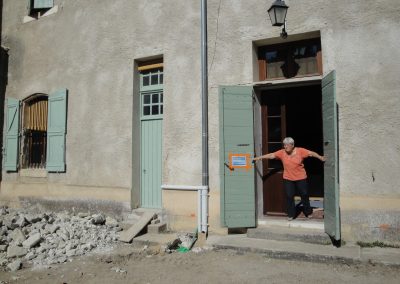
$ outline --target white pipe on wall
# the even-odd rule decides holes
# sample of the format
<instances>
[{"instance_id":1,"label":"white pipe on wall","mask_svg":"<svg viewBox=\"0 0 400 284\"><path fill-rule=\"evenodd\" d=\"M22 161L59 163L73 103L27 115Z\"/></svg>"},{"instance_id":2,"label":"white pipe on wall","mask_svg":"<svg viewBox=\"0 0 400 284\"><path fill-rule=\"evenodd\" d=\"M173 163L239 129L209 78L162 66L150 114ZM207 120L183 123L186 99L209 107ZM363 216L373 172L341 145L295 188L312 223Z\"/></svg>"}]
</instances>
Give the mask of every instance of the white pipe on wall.
<instances>
[{"instance_id":1,"label":"white pipe on wall","mask_svg":"<svg viewBox=\"0 0 400 284\"><path fill-rule=\"evenodd\" d=\"M197 226L198 232L207 232L208 226L208 212L207 208L208 190L208 186L200 186L178 185L167 185L165 184L160 186L164 190L169 190L192 191L197 191L198 204L198 208L197 212L198 216L197 221Z\"/></svg>"}]
</instances>

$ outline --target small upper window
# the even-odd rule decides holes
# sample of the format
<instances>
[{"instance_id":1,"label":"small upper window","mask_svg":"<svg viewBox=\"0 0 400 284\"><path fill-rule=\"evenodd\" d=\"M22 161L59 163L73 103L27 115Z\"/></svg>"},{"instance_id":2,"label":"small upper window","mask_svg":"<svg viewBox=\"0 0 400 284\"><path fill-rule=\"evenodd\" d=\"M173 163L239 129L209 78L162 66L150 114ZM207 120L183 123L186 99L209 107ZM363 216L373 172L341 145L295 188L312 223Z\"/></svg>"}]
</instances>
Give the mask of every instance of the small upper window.
<instances>
[{"instance_id":1,"label":"small upper window","mask_svg":"<svg viewBox=\"0 0 400 284\"><path fill-rule=\"evenodd\" d=\"M322 59L320 38L299 41L260 47L258 51L260 78L261 81L268 79L273 79L288 78L310 76L322 74Z\"/></svg>"},{"instance_id":2,"label":"small upper window","mask_svg":"<svg viewBox=\"0 0 400 284\"><path fill-rule=\"evenodd\" d=\"M29 0L29 16L37 19L41 17L49 10L54 7L54 0Z\"/></svg>"}]
</instances>

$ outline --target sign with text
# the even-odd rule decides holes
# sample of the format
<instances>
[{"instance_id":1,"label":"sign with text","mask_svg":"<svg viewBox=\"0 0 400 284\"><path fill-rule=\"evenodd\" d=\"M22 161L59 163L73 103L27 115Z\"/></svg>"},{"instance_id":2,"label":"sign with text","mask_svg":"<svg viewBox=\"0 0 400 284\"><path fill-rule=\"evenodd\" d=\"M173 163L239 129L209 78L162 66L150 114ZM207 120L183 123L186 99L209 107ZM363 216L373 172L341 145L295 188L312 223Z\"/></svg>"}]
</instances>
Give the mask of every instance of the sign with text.
<instances>
[{"instance_id":1,"label":"sign with text","mask_svg":"<svg viewBox=\"0 0 400 284\"><path fill-rule=\"evenodd\" d=\"M250 154L239 154L229 153L229 164L231 171L235 169L243 169L248 170L252 167L251 163L251 159Z\"/></svg>"}]
</instances>

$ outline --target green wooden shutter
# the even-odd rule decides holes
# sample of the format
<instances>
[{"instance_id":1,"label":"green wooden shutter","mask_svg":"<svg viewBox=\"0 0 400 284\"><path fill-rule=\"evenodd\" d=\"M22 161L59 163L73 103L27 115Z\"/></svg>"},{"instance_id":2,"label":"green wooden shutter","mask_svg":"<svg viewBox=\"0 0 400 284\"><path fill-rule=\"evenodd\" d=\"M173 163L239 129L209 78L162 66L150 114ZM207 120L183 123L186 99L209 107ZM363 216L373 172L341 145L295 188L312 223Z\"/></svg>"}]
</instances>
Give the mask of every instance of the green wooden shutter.
<instances>
[{"instance_id":1,"label":"green wooden shutter","mask_svg":"<svg viewBox=\"0 0 400 284\"><path fill-rule=\"evenodd\" d=\"M255 227L255 218L256 214L255 203L255 186L254 167L248 170L236 169L232 172L223 164L229 162L229 153L238 154L250 154L252 158L254 153L253 118L253 88L246 86L225 86L220 88L220 161L221 183L221 221L223 225L230 228L249 227Z\"/></svg>"},{"instance_id":2,"label":"green wooden shutter","mask_svg":"<svg viewBox=\"0 0 400 284\"><path fill-rule=\"evenodd\" d=\"M325 232L330 236L336 240L340 240L341 236L340 227L339 192L338 173L338 158L337 115L336 92L336 75L334 70L322 79L322 97L323 119L324 152L324 155L328 158L324 165L324 218Z\"/></svg>"},{"instance_id":3,"label":"green wooden shutter","mask_svg":"<svg viewBox=\"0 0 400 284\"><path fill-rule=\"evenodd\" d=\"M6 134L4 146L4 169L7 171L16 171L18 163L19 135L19 100L12 98L7 98L6 123Z\"/></svg>"},{"instance_id":4,"label":"green wooden shutter","mask_svg":"<svg viewBox=\"0 0 400 284\"><path fill-rule=\"evenodd\" d=\"M53 0L34 0L33 4L33 8L36 9L52 8L53 6Z\"/></svg>"},{"instance_id":5,"label":"green wooden shutter","mask_svg":"<svg viewBox=\"0 0 400 284\"><path fill-rule=\"evenodd\" d=\"M67 107L67 89L62 90L58 91L48 97L48 118L47 141L47 156L46 167L47 171L52 172L65 172L65 143L66 129Z\"/></svg>"}]
</instances>

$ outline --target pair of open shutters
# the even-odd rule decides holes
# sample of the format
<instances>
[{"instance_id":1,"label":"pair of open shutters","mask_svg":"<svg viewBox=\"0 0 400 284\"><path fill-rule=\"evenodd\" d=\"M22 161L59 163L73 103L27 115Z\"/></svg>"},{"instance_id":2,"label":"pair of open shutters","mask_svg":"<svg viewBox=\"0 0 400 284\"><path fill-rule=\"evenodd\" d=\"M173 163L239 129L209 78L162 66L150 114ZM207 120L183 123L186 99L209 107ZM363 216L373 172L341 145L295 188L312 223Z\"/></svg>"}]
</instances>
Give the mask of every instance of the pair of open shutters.
<instances>
[{"instance_id":1,"label":"pair of open shutters","mask_svg":"<svg viewBox=\"0 0 400 284\"><path fill-rule=\"evenodd\" d=\"M231 172L224 164L228 159L229 153L249 153L254 156L253 115L253 88L249 86L227 86L220 89L220 127L221 131L220 140L221 194L221 216L222 224L228 228L251 227L256 227L255 182L254 168L247 171L237 171ZM324 153L328 158L324 166L324 225L326 233L336 240L340 240L340 223L339 200L338 171L337 113L335 89L335 70L322 79L322 101L323 119Z\"/></svg>"},{"instance_id":2,"label":"pair of open shutters","mask_svg":"<svg viewBox=\"0 0 400 284\"><path fill-rule=\"evenodd\" d=\"M62 89L48 96L48 122L47 133L46 168L49 172L65 172L65 145L66 129L67 107L67 89ZM7 98L6 121L6 126L3 156L4 164L4 169L7 171L17 171L18 167L19 153L20 125L20 101L13 98Z\"/></svg>"}]
</instances>

